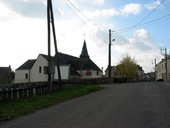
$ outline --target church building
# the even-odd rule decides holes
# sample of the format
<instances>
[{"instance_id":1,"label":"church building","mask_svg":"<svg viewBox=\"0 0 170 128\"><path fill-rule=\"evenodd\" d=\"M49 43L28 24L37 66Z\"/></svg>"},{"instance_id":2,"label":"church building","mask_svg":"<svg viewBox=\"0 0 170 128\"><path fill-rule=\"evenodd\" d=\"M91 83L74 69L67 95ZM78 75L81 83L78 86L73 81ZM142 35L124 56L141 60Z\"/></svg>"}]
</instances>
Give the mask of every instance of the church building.
<instances>
[{"instance_id":1,"label":"church building","mask_svg":"<svg viewBox=\"0 0 170 128\"><path fill-rule=\"evenodd\" d=\"M102 76L102 70L91 60L89 55L88 54L87 45L86 47L86 42L84 39L84 45L83 43L82 51L79 57L77 57L62 53L59 52L58 55L59 63L60 67L61 77L62 80L77 79L84 79L101 78ZM27 61L18 68L15 72L15 83L19 83L36 82L43 82L48 81L48 56L43 54L38 54L40 55L36 58L38 59L29 60ZM57 67L55 64L55 56L54 56L50 58L53 62L55 66L55 72L53 78L53 80L58 80L58 74Z\"/></svg>"}]
</instances>

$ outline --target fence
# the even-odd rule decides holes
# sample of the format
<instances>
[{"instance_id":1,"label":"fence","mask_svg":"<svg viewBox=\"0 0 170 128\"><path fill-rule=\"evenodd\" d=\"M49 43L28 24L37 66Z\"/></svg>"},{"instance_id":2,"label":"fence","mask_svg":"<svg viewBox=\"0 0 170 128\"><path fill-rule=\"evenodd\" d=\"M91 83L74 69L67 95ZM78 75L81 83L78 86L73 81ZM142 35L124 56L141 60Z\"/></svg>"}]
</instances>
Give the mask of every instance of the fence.
<instances>
[{"instance_id":1,"label":"fence","mask_svg":"<svg viewBox=\"0 0 170 128\"><path fill-rule=\"evenodd\" d=\"M49 87L47 82L38 82L34 83L29 83L13 84L0 86L0 102L4 102L11 101L19 99L28 98L28 97L44 95L49 93ZM62 89L66 89L76 87L84 86L94 84L102 84L113 83L114 81L114 79L112 78L98 78L94 79L81 79L65 81L62 81ZM56 92L59 91L59 84L56 82L54 82L52 88L52 92Z\"/></svg>"},{"instance_id":2,"label":"fence","mask_svg":"<svg viewBox=\"0 0 170 128\"><path fill-rule=\"evenodd\" d=\"M1 87L0 90L0 102L4 102L20 99L26 98L34 96L38 96L47 94L49 92L48 85L46 82L42 83L32 83L26 84L28 83L22 84L17 84L9 85L6 87ZM59 89L59 87L55 85L54 85L52 89L52 92L57 92Z\"/></svg>"}]
</instances>

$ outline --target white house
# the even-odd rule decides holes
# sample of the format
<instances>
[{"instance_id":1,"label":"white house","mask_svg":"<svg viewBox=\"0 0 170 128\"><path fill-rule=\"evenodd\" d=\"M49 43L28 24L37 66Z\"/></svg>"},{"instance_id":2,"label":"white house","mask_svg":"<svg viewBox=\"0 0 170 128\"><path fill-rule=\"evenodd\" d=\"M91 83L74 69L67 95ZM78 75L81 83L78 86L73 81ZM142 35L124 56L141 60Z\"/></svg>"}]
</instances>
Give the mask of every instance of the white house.
<instances>
[{"instance_id":1,"label":"white house","mask_svg":"<svg viewBox=\"0 0 170 128\"><path fill-rule=\"evenodd\" d=\"M76 57L61 53L58 53L59 65L60 65L61 79L63 80L67 80L77 78L82 78L80 79L89 78L98 78L102 77L102 71L90 58L87 50L86 43L84 40L84 43L80 57L81 58ZM17 69L16 68L15 75L15 83L19 83L36 82L43 82L48 80L48 56L40 53L36 60L29 60L27 61ZM55 66L55 73L53 79L56 80L58 79L58 75L57 66ZM54 65L55 65L55 58L57 57L53 56L55 57L51 57L51 59Z\"/></svg>"},{"instance_id":2,"label":"white house","mask_svg":"<svg viewBox=\"0 0 170 128\"><path fill-rule=\"evenodd\" d=\"M158 64L157 63L155 68L156 74L156 80L163 79L165 81L169 81L170 81L170 55L167 56L167 63L166 65L166 60L164 59L162 59ZM167 80L166 79L166 74L167 76ZM167 70L167 74L166 73Z\"/></svg>"}]
</instances>

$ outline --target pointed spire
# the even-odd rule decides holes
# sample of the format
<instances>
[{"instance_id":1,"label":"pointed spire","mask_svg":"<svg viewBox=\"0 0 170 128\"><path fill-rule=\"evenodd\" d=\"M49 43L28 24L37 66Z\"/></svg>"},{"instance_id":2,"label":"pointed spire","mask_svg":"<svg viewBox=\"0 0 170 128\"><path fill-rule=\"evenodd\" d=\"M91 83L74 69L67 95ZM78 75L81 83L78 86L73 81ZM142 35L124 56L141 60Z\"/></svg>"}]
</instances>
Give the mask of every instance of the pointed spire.
<instances>
[{"instance_id":1,"label":"pointed spire","mask_svg":"<svg viewBox=\"0 0 170 128\"><path fill-rule=\"evenodd\" d=\"M88 53L86 45L86 41L84 39L84 43L80 57L81 58L90 58L88 54Z\"/></svg>"}]
</instances>

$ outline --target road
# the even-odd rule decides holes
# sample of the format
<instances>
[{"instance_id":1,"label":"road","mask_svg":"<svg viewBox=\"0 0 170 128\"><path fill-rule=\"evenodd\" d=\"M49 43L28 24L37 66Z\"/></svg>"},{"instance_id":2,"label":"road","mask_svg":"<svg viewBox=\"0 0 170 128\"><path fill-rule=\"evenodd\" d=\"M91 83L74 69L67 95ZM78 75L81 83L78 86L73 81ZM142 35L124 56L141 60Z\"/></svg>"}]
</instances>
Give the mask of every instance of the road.
<instances>
[{"instance_id":1,"label":"road","mask_svg":"<svg viewBox=\"0 0 170 128\"><path fill-rule=\"evenodd\" d=\"M73 99L57 105L55 105L49 108L40 110L32 114L28 114L28 115L17 118L11 121L1 123L0 127L5 128L170 128L170 83L162 82L143 82L139 83L116 84L110 85L102 85L104 86L108 86L108 88L88 95Z\"/></svg>"}]
</instances>

